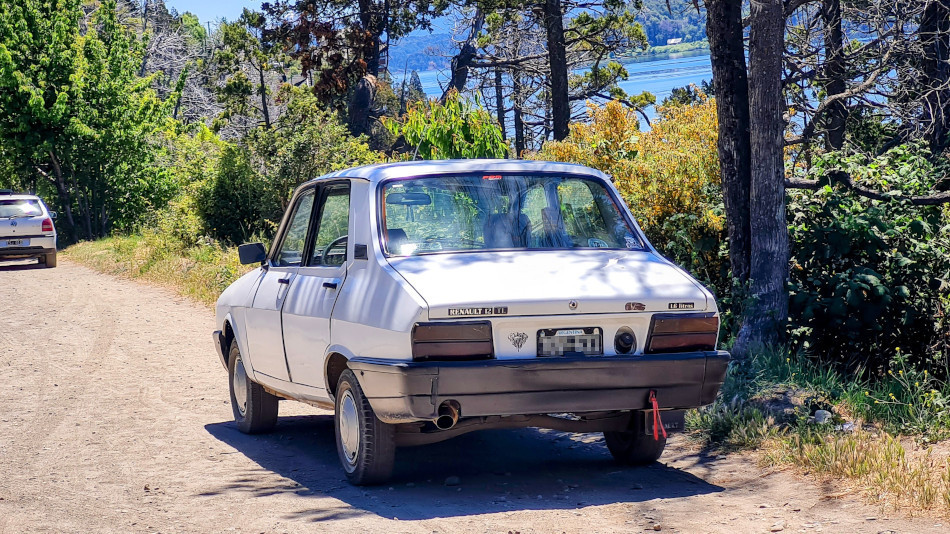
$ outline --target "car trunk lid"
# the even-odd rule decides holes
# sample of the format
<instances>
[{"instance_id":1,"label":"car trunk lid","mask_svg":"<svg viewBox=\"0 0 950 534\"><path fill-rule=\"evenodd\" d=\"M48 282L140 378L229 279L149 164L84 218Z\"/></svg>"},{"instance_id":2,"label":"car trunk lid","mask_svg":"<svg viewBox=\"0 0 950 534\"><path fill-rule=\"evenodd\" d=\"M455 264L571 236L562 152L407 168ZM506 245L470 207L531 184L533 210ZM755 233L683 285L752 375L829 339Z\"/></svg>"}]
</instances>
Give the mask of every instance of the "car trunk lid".
<instances>
[{"instance_id":1,"label":"car trunk lid","mask_svg":"<svg viewBox=\"0 0 950 534\"><path fill-rule=\"evenodd\" d=\"M438 254L390 258L390 263L420 294L428 302L430 319L495 316L558 315L685 310L705 311L709 306L705 291L683 272L650 252L589 250L556 250L477 253Z\"/></svg>"}]
</instances>

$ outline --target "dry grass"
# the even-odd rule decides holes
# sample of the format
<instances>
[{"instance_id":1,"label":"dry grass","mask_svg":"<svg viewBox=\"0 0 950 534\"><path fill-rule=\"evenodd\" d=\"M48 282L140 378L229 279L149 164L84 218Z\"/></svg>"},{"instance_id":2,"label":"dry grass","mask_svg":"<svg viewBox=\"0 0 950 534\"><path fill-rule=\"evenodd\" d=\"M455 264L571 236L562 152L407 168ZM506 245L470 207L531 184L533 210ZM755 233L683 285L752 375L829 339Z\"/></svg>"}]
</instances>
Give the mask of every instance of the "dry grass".
<instances>
[{"instance_id":1,"label":"dry grass","mask_svg":"<svg viewBox=\"0 0 950 534\"><path fill-rule=\"evenodd\" d=\"M112 237L92 242L84 242L68 247L64 252L64 257L104 273L136 279L141 279L172 288L180 294L208 305L213 305L220 293L233 281L250 269L239 264L236 248L227 248L214 244L205 244L185 248L173 239L154 233L142 235Z\"/></svg>"},{"instance_id":2,"label":"dry grass","mask_svg":"<svg viewBox=\"0 0 950 534\"><path fill-rule=\"evenodd\" d=\"M846 434L795 433L767 442L765 459L772 464L792 464L818 476L849 480L873 501L893 510L912 511L926 510L946 514L950 513L950 452L946 446L920 448L911 440L901 440L884 432L858 431Z\"/></svg>"}]
</instances>

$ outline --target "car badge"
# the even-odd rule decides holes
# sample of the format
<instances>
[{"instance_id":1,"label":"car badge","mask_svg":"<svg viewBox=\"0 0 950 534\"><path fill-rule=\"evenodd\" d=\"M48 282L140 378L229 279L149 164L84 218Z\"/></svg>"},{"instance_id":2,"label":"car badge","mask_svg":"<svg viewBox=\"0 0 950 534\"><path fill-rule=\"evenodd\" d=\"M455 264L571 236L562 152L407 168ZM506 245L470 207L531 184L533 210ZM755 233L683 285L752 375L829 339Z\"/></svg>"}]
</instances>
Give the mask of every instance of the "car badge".
<instances>
[{"instance_id":1,"label":"car badge","mask_svg":"<svg viewBox=\"0 0 950 534\"><path fill-rule=\"evenodd\" d=\"M11 226L17 226L17 222L15 221L11 221Z\"/></svg>"},{"instance_id":2,"label":"car badge","mask_svg":"<svg viewBox=\"0 0 950 534\"><path fill-rule=\"evenodd\" d=\"M527 334L523 332L514 332L508 335L508 339L516 349L520 352L520 350L524 345L528 338Z\"/></svg>"},{"instance_id":3,"label":"car badge","mask_svg":"<svg viewBox=\"0 0 950 534\"><path fill-rule=\"evenodd\" d=\"M688 310L695 309L695 303L691 302L680 302L676 303L669 303L668 309L673 310Z\"/></svg>"},{"instance_id":4,"label":"car badge","mask_svg":"<svg viewBox=\"0 0 950 534\"><path fill-rule=\"evenodd\" d=\"M645 311L645 304L638 302L629 302L625 304L625 311Z\"/></svg>"},{"instance_id":5,"label":"car badge","mask_svg":"<svg viewBox=\"0 0 950 534\"><path fill-rule=\"evenodd\" d=\"M568 304L568 305L571 310L576 310L578 306L578 302L575 300L571 300Z\"/></svg>"}]
</instances>

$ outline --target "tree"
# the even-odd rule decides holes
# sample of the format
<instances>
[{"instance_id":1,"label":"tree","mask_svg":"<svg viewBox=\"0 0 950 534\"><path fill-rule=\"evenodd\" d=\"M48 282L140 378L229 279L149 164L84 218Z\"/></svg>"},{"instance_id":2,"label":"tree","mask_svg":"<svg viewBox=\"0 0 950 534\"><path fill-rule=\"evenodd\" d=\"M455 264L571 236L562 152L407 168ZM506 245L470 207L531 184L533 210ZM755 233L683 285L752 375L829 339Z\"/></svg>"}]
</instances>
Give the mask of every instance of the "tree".
<instances>
[{"instance_id":1,"label":"tree","mask_svg":"<svg viewBox=\"0 0 950 534\"><path fill-rule=\"evenodd\" d=\"M413 148L413 158L417 155L423 159L492 158L505 158L508 154L508 147L498 125L486 110L465 100L457 93L451 93L444 103L433 102L428 107L419 102L400 121L388 120L384 123L393 135L403 137L408 145Z\"/></svg>"},{"instance_id":2,"label":"tree","mask_svg":"<svg viewBox=\"0 0 950 534\"><path fill-rule=\"evenodd\" d=\"M734 349L740 355L747 353L754 344L774 344L785 340L788 312L788 295L786 288L788 273L788 234L786 218L784 176L784 100L782 90L783 59L785 22L783 0L762 0L752 4L749 40L749 79L751 174L749 214L750 226L755 229L750 238L750 296L752 300L744 314L744 319Z\"/></svg>"},{"instance_id":3,"label":"tree","mask_svg":"<svg viewBox=\"0 0 950 534\"><path fill-rule=\"evenodd\" d=\"M286 80L280 49L261 39L265 21L263 15L245 8L240 18L235 23L223 23L220 28L221 36L220 45L213 58L216 74L223 81L217 88L218 101L225 107L219 119L230 120L240 116L250 119L251 124L259 124L271 128L275 104L273 97L276 86Z\"/></svg>"},{"instance_id":4,"label":"tree","mask_svg":"<svg viewBox=\"0 0 950 534\"><path fill-rule=\"evenodd\" d=\"M456 76L456 70L475 69L476 87L487 88L499 118L506 116L506 100L510 101L514 123L516 152L522 152L532 136L541 141L553 135L556 140L567 137L569 120L584 117L584 110L574 105L590 98L616 98L635 107L654 102L654 98L647 93L633 98L619 90L617 82L627 77L625 69L612 58L615 54L645 48L647 40L635 18L639 1L601 0L590 2L579 2L575 0L479 0L468 4L474 11L468 33L453 61L452 87L460 91L465 77ZM482 30L479 14L486 13Z\"/></svg>"},{"instance_id":5,"label":"tree","mask_svg":"<svg viewBox=\"0 0 950 534\"><path fill-rule=\"evenodd\" d=\"M374 89L383 71L388 69L388 44L418 28L431 29L431 20L443 12L448 5L447 0L277 0L261 5L269 23L263 36L266 42L278 45L300 64L303 74L312 80L313 92L320 100L347 118L354 134L367 133L366 121L375 117ZM355 99L353 93L359 84L359 94Z\"/></svg>"},{"instance_id":6,"label":"tree","mask_svg":"<svg viewBox=\"0 0 950 534\"><path fill-rule=\"evenodd\" d=\"M95 10L82 35L79 26L84 14L79 0L26 0L20 3L0 3L0 133L5 151L21 172L37 173L44 179L37 184L56 193L67 239L90 238L104 235L114 228L130 228L152 207L163 204L174 192L175 184L163 170L151 165L157 151L153 137L167 111L167 106L156 98L149 79L136 76L143 54L143 45L132 32L117 22L115 1L105 1Z\"/></svg>"}]
</instances>

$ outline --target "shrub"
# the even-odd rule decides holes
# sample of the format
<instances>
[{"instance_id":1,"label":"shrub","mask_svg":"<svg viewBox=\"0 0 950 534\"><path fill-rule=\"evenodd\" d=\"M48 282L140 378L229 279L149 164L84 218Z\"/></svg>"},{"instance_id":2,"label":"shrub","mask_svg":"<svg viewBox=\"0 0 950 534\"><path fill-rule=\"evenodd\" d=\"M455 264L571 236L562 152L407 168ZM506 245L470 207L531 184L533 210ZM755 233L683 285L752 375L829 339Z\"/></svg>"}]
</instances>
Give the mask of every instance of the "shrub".
<instances>
[{"instance_id":1,"label":"shrub","mask_svg":"<svg viewBox=\"0 0 950 534\"><path fill-rule=\"evenodd\" d=\"M488 158L506 158L510 150L503 137L501 128L489 112L480 106L460 97L457 92L453 92L443 105L435 101L427 103L421 102L413 105L400 121L386 120L385 125L393 135L403 137L411 152L416 153L423 159Z\"/></svg>"},{"instance_id":2,"label":"shrub","mask_svg":"<svg viewBox=\"0 0 950 534\"><path fill-rule=\"evenodd\" d=\"M239 244L245 242L253 234L271 235L282 214L280 203L275 190L251 165L248 152L238 147L229 146L222 153L215 176L198 191L196 202L198 210L209 232L215 237L232 244Z\"/></svg>"},{"instance_id":3,"label":"shrub","mask_svg":"<svg viewBox=\"0 0 950 534\"><path fill-rule=\"evenodd\" d=\"M915 206L897 200L881 201L869 200L830 185L816 192L794 191L790 196L789 213L792 250L790 317L793 339L799 346L829 362L851 369L865 368L880 373L887 369L892 356L900 351L917 367L942 368L935 359L945 347L948 326L944 314L950 289L950 227L946 215L939 207ZM936 175L933 166L916 147L898 147L875 159L860 155L827 154L814 160L810 173L820 177L836 171L849 172L854 179L873 188L918 195L931 189Z\"/></svg>"}]
</instances>

